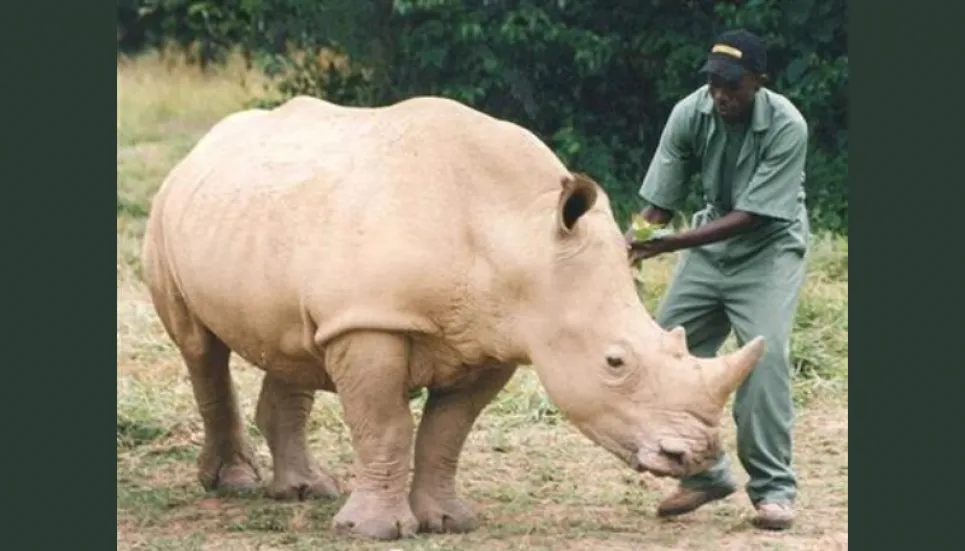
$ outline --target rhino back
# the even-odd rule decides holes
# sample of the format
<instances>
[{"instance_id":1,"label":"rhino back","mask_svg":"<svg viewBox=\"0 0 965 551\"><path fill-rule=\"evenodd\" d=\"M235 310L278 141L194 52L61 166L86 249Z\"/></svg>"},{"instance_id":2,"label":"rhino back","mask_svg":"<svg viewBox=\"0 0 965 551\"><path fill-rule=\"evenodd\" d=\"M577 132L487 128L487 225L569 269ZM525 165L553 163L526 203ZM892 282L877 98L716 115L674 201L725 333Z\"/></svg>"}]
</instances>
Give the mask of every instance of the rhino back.
<instances>
[{"instance_id":1,"label":"rhino back","mask_svg":"<svg viewBox=\"0 0 965 551\"><path fill-rule=\"evenodd\" d=\"M319 354L317 344L351 329L368 328L441 335L458 315L471 316L479 305L469 295L473 277L492 280L498 267L527 252L511 242L528 219L524 213L542 200L549 207L564 169L548 149L523 130L446 100L421 98L381 109L346 108L309 98L297 98L272 111L251 110L231 116L215 127L171 174L158 196L169 265L183 295L197 316L242 356L257 364L284 359L304 362Z\"/></svg>"}]
</instances>

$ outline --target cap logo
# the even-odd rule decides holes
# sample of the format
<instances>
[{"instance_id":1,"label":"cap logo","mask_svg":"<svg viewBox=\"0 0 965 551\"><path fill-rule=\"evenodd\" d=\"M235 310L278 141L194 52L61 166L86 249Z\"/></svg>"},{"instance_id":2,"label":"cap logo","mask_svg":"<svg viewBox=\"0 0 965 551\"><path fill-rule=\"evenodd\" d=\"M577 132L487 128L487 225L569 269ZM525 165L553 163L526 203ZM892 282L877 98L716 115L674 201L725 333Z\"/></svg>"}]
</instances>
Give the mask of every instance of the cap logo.
<instances>
[{"instance_id":1,"label":"cap logo","mask_svg":"<svg viewBox=\"0 0 965 551\"><path fill-rule=\"evenodd\" d=\"M715 53L722 53L740 59L743 55L741 51L728 45L724 44L715 44L710 52Z\"/></svg>"}]
</instances>

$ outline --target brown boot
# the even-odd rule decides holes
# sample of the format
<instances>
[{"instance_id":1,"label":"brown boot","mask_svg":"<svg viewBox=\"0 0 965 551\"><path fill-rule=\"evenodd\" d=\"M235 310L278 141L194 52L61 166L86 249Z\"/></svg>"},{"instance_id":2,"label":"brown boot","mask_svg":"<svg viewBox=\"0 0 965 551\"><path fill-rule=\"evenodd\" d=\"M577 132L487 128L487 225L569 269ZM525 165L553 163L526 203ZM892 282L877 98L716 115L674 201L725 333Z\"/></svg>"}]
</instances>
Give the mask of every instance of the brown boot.
<instances>
[{"instance_id":1,"label":"brown boot","mask_svg":"<svg viewBox=\"0 0 965 551\"><path fill-rule=\"evenodd\" d=\"M793 523L795 515L793 507L789 504L785 503L762 503L756 506L757 514L752 523L759 528L771 530L783 530L791 527Z\"/></svg>"},{"instance_id":2,"label":"brown boot","mask_svg":"<svg viewBox=\"0 0 965 551\"><path fill-rule=\"evenodd\" d=\"M680 486L677 492L664 500L658 505L657 516L662 517L676 516L690 512L707 503L725 498L736 491L736 487L732 485L723 485L707 489L697 489Z\"/></svg>"}]
</instances>

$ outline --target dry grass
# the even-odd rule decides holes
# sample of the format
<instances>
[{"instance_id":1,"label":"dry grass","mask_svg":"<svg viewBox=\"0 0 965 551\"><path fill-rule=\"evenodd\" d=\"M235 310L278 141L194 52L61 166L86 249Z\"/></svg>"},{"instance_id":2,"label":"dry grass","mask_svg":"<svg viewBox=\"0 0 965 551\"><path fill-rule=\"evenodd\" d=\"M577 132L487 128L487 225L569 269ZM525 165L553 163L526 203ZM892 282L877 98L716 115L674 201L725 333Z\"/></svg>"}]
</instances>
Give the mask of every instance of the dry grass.
<instances>
[{"instance_id":1,"label":"dry grass","mask_svg":"<svg viewBox=\"0 0 965 551\"><path fill-rule=\"evenodd\" d=\"M741 494L676 521L662 522L654 518L653 508L672 483L634 475L559 419L531 372L521 372L481 417L468 442L458 481L465 496L475 503L482 523L476 532L462 536L422 536L410 541L383 544L330 536L328 523L342 502L278 503L256 496L230 499L204 495L195 480L194 463L202 433L186 374L149 303L139 276L137 253L150 198L166 172L212 122L261 92L263 79L234 60L227 69L207 76L177 60L151 57L118 63L117 364L118 549L407 549L437 549L846 549L848 528L847 303L847 242L820 240L803 300L794 350L801 371L795 389L800 405L796 433L796 468L801 476L800 517L795 529L783 534L760 533L746 523L751 507ZM321 394L311 418L311 442L315 454L343 479L351 478L352 452L335 397ZM243 409L250 421L261 373L237 360L235 374ZM646 282L646 302L653 309L667 282L673 259L654 261ZM254 427L249 425L263 466L270 465L267 449ZM732 427L728 423L729 449L734 450ZM417 417L422 401L413 403Z\"/></svg>"}]
</instances>

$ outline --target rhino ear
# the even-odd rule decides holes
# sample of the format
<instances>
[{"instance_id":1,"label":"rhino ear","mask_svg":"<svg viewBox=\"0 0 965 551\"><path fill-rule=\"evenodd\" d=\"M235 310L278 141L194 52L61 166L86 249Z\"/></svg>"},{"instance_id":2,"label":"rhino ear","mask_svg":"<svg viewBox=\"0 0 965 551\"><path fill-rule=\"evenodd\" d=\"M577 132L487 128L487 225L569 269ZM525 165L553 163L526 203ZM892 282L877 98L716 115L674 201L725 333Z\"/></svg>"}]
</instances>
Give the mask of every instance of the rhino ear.
<instances>
[{"instance_id":1,"label":"rhino ear","mask_svg":"<svg viewBox=\"0 0 965 551\"><path fill-rule=\"evenodd\" d=\"M575 173L566 177L562 181L562 188L559 199L557 216L560 229L564 234L571 232L577 221L592 208L598 197L598 184L583 174Z\"/></svg>"}]
</instances>

